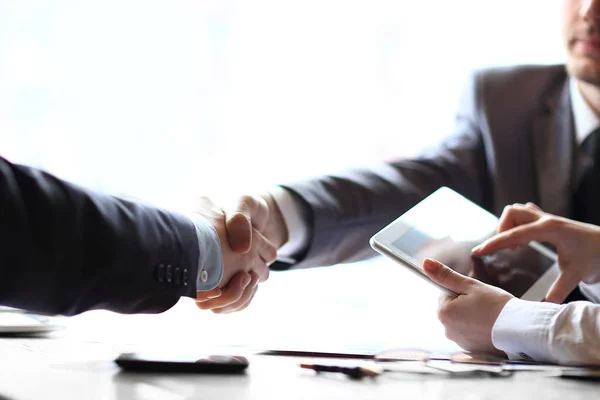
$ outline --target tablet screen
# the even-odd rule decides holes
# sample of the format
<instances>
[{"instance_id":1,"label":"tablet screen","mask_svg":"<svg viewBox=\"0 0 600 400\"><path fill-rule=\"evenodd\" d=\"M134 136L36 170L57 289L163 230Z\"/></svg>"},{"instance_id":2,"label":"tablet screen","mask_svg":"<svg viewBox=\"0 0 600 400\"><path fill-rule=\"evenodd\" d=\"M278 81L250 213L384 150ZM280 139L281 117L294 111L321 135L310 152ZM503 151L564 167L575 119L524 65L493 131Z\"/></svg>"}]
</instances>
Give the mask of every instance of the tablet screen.
<instances>
[{"instance_id":1,"label":"tablet screen","mask_svg":"<svg viewBox=\"0 0 600 400\"><path fill-rule=\"evenodd\" d=\"M398 239L392 241L393 246L413 258L416 264L420 266L425 258L435 258L458 272L503 289L520 298L555 264L554 260L529 246L521 247L513 251L505 250L483 257L472 256L471 249L493 235L498 221L496 217L453 192L447 189L438 191L407 212L399 219L411 228Z\"/></svg>"},{"instance_id":2,"label":"tablet screen","mask_svg":"<svg viewBox=\"0 0 600 400\"><path fill-rule=\"evenodd\" d=\"M555 262L550 258L528 246L518 248L514 251L505 250L483 257L476 257L471 254L471 248L484 241L487 237L474 238L470 241L461 240L457 241L453 240L452 235L436 239L429 236L420 229L414 228L405 235L395 241L393 245L414 259L419 266L425 258L434 258L442 262L458 272L503 289L517 297L521 297Z\"/></svg>"}]
</instances>

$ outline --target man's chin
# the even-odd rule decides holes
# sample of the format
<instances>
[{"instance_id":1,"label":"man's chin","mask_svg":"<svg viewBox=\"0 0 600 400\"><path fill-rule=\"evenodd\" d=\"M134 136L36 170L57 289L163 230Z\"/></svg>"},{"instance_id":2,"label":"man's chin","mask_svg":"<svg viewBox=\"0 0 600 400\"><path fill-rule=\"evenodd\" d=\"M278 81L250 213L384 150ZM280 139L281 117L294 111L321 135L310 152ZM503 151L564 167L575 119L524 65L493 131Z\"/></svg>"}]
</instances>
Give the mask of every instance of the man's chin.
<instances>
[{"instance_id":1,"label":"man's chin","mask_svg":"<svg viewBox=\"0 0 600 400\"><path fill-rule=\"evenodd\" d=\"M570 60L567 66L569 74L578 80L596 86L600 87L600 60L584 59L577 59L575 60Z\"/></svg>"}]
</instances>

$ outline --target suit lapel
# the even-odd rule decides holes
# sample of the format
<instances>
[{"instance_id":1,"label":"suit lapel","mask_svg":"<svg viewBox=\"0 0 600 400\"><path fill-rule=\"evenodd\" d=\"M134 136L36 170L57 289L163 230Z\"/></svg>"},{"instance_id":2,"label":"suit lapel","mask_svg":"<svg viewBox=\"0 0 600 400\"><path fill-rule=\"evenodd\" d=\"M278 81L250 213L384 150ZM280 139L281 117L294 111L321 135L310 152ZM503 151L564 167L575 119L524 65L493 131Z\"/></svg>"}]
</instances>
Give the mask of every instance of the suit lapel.
<instances>
[{"instance_id":1,"label":"suit lapel","mask_svg":"<svg viewBox=\"0 0 600 400\"><path fill-rule=\"evenodd\" d=\"M533 122L532 139L532 148L537 177L537 196L540 207L548 212L566 216L570 214L571 204L574 139L574 132L569 89L569 80L566 78L564 85L553 93L549 94L545 99L541 110Z\"/></svg>"}]
</instances>

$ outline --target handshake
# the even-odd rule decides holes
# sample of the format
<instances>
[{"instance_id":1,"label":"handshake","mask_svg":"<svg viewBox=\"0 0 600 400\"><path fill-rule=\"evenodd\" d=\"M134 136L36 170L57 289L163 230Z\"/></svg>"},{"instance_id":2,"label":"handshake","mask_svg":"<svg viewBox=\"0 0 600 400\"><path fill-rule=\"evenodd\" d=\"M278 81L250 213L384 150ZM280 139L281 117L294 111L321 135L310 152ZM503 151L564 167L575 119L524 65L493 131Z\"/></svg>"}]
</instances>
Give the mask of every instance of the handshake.
<instances>
[{"instance_id":1,"label":"handshake","mask_svg":"<svg viewBox=\"0 0 600 400\"><path fill-rule=\"evenodd\" d=\"M281 212L270 194L265 194L258 196L241 196L232 209L221 209L206 197L200 199L195 211L211 222L217 232L220 241L223 259L223 277L217 288L207 291L197 291L196 304L200 309L211 310L216 313L226 313L243 310L250 304L258 288L258 284L268 279L269 273L269 265L276 260L277 249L287 241L288 237L287 229Z\"/></svg>"}]
</instances>

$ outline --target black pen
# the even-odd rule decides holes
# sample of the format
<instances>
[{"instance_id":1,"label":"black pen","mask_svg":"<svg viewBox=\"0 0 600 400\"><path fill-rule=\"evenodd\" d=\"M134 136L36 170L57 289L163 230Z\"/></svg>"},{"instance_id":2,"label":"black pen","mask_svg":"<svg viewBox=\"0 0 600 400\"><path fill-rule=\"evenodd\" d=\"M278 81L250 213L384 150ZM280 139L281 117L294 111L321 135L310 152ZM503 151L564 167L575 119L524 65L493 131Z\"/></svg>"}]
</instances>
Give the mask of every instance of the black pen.
<instances>
[{"instance_id":1,"label":"black pen","mask_svg":"<svg viewBox=\"0 0 600 400\"><path fill-rule=\"evenodd\" d=\"M302 368L306 369L310 369L319 372L324 372L341 373L346 375L354 379L359 379L365 377L375 377L381 374L384 371L380 368L374 367L362 367L358 366L354 367L347 367L331 365L314 364L304 363L297 364Z\"/></svg>"}]
</instances>

